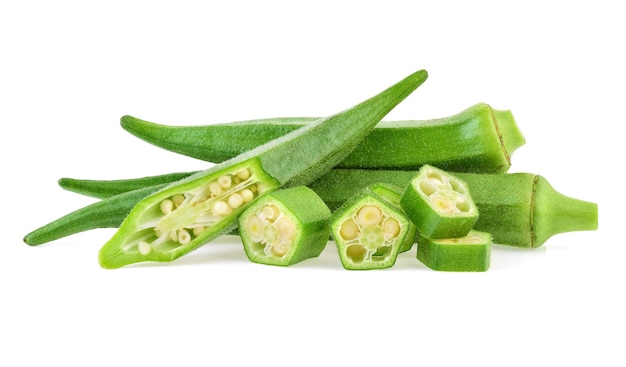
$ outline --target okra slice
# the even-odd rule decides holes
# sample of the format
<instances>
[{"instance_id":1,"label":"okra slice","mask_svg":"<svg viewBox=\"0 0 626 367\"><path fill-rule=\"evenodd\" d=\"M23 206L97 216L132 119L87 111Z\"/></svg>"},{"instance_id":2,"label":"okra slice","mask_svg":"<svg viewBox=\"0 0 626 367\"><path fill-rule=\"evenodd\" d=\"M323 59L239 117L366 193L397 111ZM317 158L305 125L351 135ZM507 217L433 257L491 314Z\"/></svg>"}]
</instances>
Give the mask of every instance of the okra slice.
<instances>
[{"instance_id":1,"label":"okra slice","mask_svg":"<svg viewBox=\"0 0 626 367\"><path fill-rule=\"evenodd\" d=\"M353 197L337 210L333 214L330 221L332 235L335 240L341 261L344 268L350 270L363 270L388 268L394 265L401 247L410 248L415 238L416 231L415 227L404 214L399 207L400 194L392 186L383 184L374 184Z\"/></svg>"},{"instance_id":2,"label":"okra slice","mask_svg":"<svg viewBox=\"0 0 626 367\"><path fill-rule=\"evenodd\" d=\"M464 182L452 175L440 169L426 164L419 170L417 175L410 183L404 192L400 201L401 207L416 226L420 234L429 238L447 238L462 237L468 234L478 219L478 210L471 197L467 186Z\"/></svg>"},{"instance_id":3,"label":"okra slice","mask_svg":"<svg viewBox=\"0 0 626 367\"><path fill-rule=\"evenodd\" d=\"M328 222L331 212L319 196L306 186L298 186L272 192L259 198L241 214L238 220L239 233L241 237L247 257L253 262L262 264L288 266L309 258L318 257L325 247L330 235L330 230Z\"/></svg>"},{"instance_id":4,"label":"okra slice","mask_svg":"<svg viewBox=\"0 0 626 367\"><path fill-rule=\"evenodd\" d=\"M417 254L417 259L430 268L434 270L445 271L470 272L479 272L488 270L490 263L490 257L492 241L492 237L489 233L472 230L466 236L459 238L431 239L420 235L418 239Z\"/></svg>"}]
</instances>

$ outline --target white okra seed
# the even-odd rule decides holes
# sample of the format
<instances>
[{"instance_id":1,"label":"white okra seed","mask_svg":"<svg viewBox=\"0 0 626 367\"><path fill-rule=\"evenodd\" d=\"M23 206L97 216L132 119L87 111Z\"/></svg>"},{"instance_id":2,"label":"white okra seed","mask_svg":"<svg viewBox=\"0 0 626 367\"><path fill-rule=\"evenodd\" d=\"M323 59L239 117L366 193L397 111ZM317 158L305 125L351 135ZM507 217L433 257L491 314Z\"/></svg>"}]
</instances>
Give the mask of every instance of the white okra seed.
<instances>
[{"instance_id":1,"label":"white okra seed","mask_svg":"<svg viewBox=\"0 0 626 367\"><path fill-rule=\"evenodd\" d=\"M176 194L171 199L175 207L178 208L183 202L185 198L184 199L184 195L180 194Z\"/></svg>"},{"instance_id":2,"label":"white okra seed","mask_svg":"<svg viewBox=\"0 0 626 367\"><path fill-rule=\"evenodd\" d=\"M264 218L270 221L274 221L279 215L280 211L276 206L272 205L265 205L262 209L262 213L264 216Z\"/></svg>"},{"instance_id":3,"label":"white okra seed","mask_svg":"<svg viewBox=\"0 0 626 367\"><path fill-rule=\"evenodd\" d=\"M215 216L225 215L229 214L232 210L232 208L230 208L226 202L222 201L216 201L212 208L212 214Z\"/></svg>"},{"instance_id":4,"label":"white okra seed","mask_svg":"<svg viewBox=\"0 0 626 367\"><path fill-rule=\"evenodd\" d=\"M250 215L246 221L245 229L250 236L253 241L258 242L262 237L263 230L263 226L261 221L259 217L255 214Z\"/></svg>"},{"instance_id":5,"label":"white okra seed","mask_svg":"<svg viewBox=\"0 0 626 367\"><path fill-rule=\"evenodd\" d=\"M228 202L229 206L235 209L240 207L244 202L244 201L243 197L239 194L238 193L234 193L228 198Z\"/></svg>"},{"instance_id":6,"label":"white okra seed","mask_svg":"<svg viewBox=\"0 0 626 367\"><path fill-rule=\"evenodd\" d=\"M392 237L396 237L399 234L400 230L400 226L399 222L395 218L389 217L383 223L383 229L384 233Z\"/></svg>"},{"instance_id":7,"label":"white okra seed","mask_svg":"<svg viewBox=\"0 0 626 367\"><path fill-rule=\"evenodd\" d=\"M183 245L184 245L188 244L191 240L191 237L188 231L184 229L180 229L178 233L178 242Z\"/></svg>"},{"instance_id":8,"label":"white okra seed","mask_svg":"<svg viewBox=\"0 0 626 367\"><path fill-rule=\"evenodd\" d=\"M286 217L282 217L277 223L278 232L281 239L285 241L289 241L294 238L296 233L296 229L294 224L292 220Z\"/></svg>"},{"instance_id":9,"label":"white okra seed","mask_svg":"<svg viewBox=\"0 0 626 367\"><path fill-rule=\"evenodd\" d=\"M431 199L432 203L437 210L442 213L451 213L453 212L455 207L454 206L448 199L441 197L435 197Z\"/></svg>"},{"instance_id":10,"label":"white okra seed","mask_svg":"<svg viewBox=\"0 0 626 367\"><path fill-rule=\"evenodd\" d=\"M216 196L221 194L223 191L221 185L217 182L211 182L209 185L209 189L212 195Z\"/></svg>"},{"instance_id":11,"label":"white okra seed","mask_svg":"<svg viewBox=\"0 0 626 367\"><path fill-rule=\"evenodd\" d=\"M246 203L251 201L254 199L254 195L253 192L248 189L243 189L240 193L241 197L242 197L244 202Z\"/></svg>"},{"instance_id":12,"label":"white okra seed","mask_svg":"<svg viewBox=\"0 0 626 367\"><path fill-rule=\"evenodd\" d=\"M277 256L283 256L287 253L288 249L288 245L286 244L281 243L277 243L273 245L271 249L273 253Z\"/></svg>"},{"instance_id":13,"label":"white okra seed","mask_svg":"<svg viewBox=\"0 0 626 367\"><path fill-rule=\"evenodd\" d=\"M343 239L347 241L349 241L357 237L359 233L359 229L358 226L352 218L348 219L342 223L340 230L340 234Z\"/></svg>"},{"instance_id":14,"label":"white okra seed","mask_svg":"<svg viewBox=\"0 0 626 367\"><path fill-rule=\"evenodd\" d=\"M151 244L145 241L139 241L138 246L138 250L141 255L145 256L149 254L152 250L152 248Z\"/></svg>"},{"instance_id":15,"label":"white okra seed","mask_svg":"<svg viewBox=\"0 0 626 367\"><path fill-rule=\"evenodd\" d=\"M171 213L174 208L174 205L172 201L168 199L164 199L160 204L160 209L163 214L167 214Z\"/></svg>"},{"instance_id":16,"label":"white okra seed","mask_svg":"<svg viewBox=\"0 0 626 367\"><path fill-rule=\"evenodd\" d=\"M201 226L203 227L197 227L193 228L192 232L194 236L198 236L204 231L205 227Z\"/></svg>"},{"instance_id":17,"label":"white okra seed","mask_svg":"<svg viewBox=\"0 0 626 367\"><path fill-rule=\"evenodd\" d=\"M381 221L382 214L381 210L375 205L365 205L360 208L357 214L357 218L359 222L366 226L372 226L377 224Z\"/></svg>"},{"instance_id":18,"label":"white okra seed","mask_svg":"<svg viewBox=\"0 0 626 367\"><path fill-rule=\"evenodd\" d=\"M224 176L220 176L217 181L220 186L225 189L229 188L232 184L232 179L230 175L222 175Z\"/></svg>"},{"instance_id":19,"label":"white okra seed","mask_svg":"<svg viewBox=\"0 0 626 367\"><path fill-rule=\"evenodd\" d=\"M246 168L236 173L237 177L243 180L245 180L249 178L250 176L250 171Z\"/></svg>"}]
</instances>

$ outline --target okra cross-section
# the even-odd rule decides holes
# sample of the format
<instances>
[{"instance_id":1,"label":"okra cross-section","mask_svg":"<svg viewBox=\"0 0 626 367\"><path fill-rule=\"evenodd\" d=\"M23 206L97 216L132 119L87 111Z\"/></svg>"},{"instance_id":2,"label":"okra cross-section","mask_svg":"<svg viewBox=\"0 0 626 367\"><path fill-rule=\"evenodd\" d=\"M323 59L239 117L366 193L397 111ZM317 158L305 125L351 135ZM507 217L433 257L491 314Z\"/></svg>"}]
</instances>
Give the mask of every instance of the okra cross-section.
<instances>
[{"instance_id":1,"label":"okra cross-section","mask_svg":"<svg viewBox=\"0 0 626 367\"><path fill-rule=\"evenodd\" d=\"M121 243L103 247L100 253L100 262L105 267L117 267L139 261L169 261L203 244L204 237L232 229L235 216L260 195L279 186L274 180L266 175L255 160L251 160L191 181L187 184L177 185L163 190L151 197L150 201L145 203L139 215L127 218L135 223L134 233L123 233Z\"/></svg>"},{"instance_id":2,"label":"okra cross-section","mask_svg":"<svg viewBox=\"0 0 626 367\"><path fill-rule=\"evenodd\" d=\"M467 235L478 219L478 211L471 197L467 186L463 181L444 171L429 165L425 165L419 171L417 175L410 183L406 189L400 201L401 207L416 226L420 234L429 238L455 238Z\"/></svg>"},{"instance_id":3,"label":"okra cross-section","mask_svg":"<svg viewBox=\"0 0 626 367\"><path fill-rule=\"evenodd\" d=\"M447 271L472 272L487 271L490 265L490 258L492 239L491 235L488 233L471 230L468 235L460 238L434 239L430 239L420 235L418 240L417 253L417 259L430 268L434 270Z\"/></svg>"},{"instance_id":4,"label":"okra cross-section","mask_svg":"<svg viewBox=\"0 0 626 367\"><path fill-rule=\"evenodd\" d=\"M288 266L306 259L319 256L325 247L330 235L330 230L328 222L331 212L323 201L310 188L303 186L297 186L291 188L275 191L261 197L242 213L238 220L240 234L246 254L251 261L262 264Z\"/></svg>"},{"instance_id":5,"label":"okra cross-section","mask_svg":"<svg viewBox=\"0 0 626 367\"><path fill-rule=\"evenodd\" d=\"M382 184L374 184L353 197L338 209L331 218L331 231L336 243L341 261L344 268L350 270L362 270L387 268L394 265L401 247L409 249L415 238L416 231L415 227L403 213L399 207L400 194L393 187Z\"/></svg>"}]
</instances>

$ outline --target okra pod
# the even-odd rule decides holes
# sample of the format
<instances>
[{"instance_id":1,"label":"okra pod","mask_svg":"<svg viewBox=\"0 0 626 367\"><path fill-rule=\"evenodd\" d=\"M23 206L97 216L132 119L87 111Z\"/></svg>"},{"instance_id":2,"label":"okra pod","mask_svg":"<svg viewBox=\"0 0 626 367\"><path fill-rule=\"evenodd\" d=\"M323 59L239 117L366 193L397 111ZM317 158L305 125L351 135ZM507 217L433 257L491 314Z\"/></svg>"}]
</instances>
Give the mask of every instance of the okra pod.
<instances>
[{"instance_id":1,"label":"okra pod","mask_svg":"<svg viewBox=\"0 0 626 367\"><path fill-rule=\"evenodd\" d=\"M569 197L557 192L543 176L528 173L494 174L454 173L457 177L466 183L480 215L473 229L492 234L494 243L528 248L541 246L552 236L560 233L576 231L596 230L598 225L598 204ZM320 195L332 211L349 198L352 191L376 182L385 182L405 189L417 172L411 171L334 169L308 186Z\"/></svg>"},{"instance_id":2,"label":"okra pod","mask_svg":"<svg viewBox=\"0 0 626 367\"><path fill-rule=\"evenodd\" d=\"M431 239L421 235L418 236L417 259L430 268L434 270L445 271L476 272L489 270L490 262L491 246L492 242L491 235L488 233L471 230L466 236L459 238Z\"/></svg>"},{"instance_id":3,"label":"okra pod","mask_svg":"<svg viewBox=\"0 0 626 367\"><path fill-rule=\"evenodd\" d=\"M394 265L398 254L402 247L409 248L413 244L416 234L416 228L401 210L399 201L401 196L398 189L386 184L373 184L352 197L334 212L330 220L332 236L335 240L343 268L350 270L364 270L388 268Z\"/></svg>"},{"instance_id":4,"label":"okra pod","mask_svg":"<svg viewBox=\"0 0 626 367\"><path fill-rule=\"evenodd\" d=\"M290 188L274 191L258 199L240 215L238 219L239 231L247 257L253 262L272 265L288 266L309 258L318 257L327 244L330 234L330 228L328 222L331 212L319 196L306 186L297 186Z\"/></svg>"},{"instance_id":5,"label":"okra pod","mask_svg":"<svg viewBox=\"0 0 626 367\"><path fill-rule=\"evenodd\" d=\"M345 111L317 121L215 166L182 179L143 199L134 206L115 234L100 250L99 259L101 266L107 268L116 268L143 261L169 262L194 250L213 239L235 229L237 216L256 198L279 188L307 184L325 173L342 160L359 144L388 112L426 80L428 74L423 70L412 74L381 93Z\"/></svg>"},{"instance_id":6,"label":"okra pod","mask_svg":"<svg viewBox=\"0 0 626 367\"><path fill-rule=\"evenodd\" d=\"M453 238L466 236L477 221L479 214L465 183L447 172L428 165L424 165L406 187L400 201L400 205L409 218L416 226L420 234L429 238Z\"/></svg>"},{"instance_id":7,"label":"okra pod","mask_svg":"<svg viewBox=\"0 0 626 367\"><path fill-rule=\"evenodd\" d=\"M559 233L574 231L596 230L598 225L598 209L597 204L565 196L554 189L544 177L529 173L492 174L453 173L467 184L475 204L480 214L474 228L492 234L494 243L522 247L539 247L550 237ZM333 212L356 192L372 184L382 182L405 188L418 171L333 169L309 185L324 201ZM115 181L93 181L100 182L105 186L115 185ZM76 189L82 180L75 180ZM94 223L91 228L98 228L99 223ZM103 220L96 216L95 221ZM97 184L93 189L97 191Z\"/></svg>"},{"instance_id":8,"label":"okra pod","mask_svg":"<svg viewBox=\"0 0 626 367\"><path fill-rule=\"evenodd\" d=\"M510 111L493 109L485 103L478 103L453 116L432 120L382 121L337 167L343 168L404 169L416 169L425 164L430 164L446 170L463 172L502 173L509 169L513 152L526 142ZM132 134L161 148L210 162L221 162L313 122L316 118L276 118L194 126L170 126L152 123L129 116L124 116L121 121L122 127Z\"/></svg>"}]
</instances>

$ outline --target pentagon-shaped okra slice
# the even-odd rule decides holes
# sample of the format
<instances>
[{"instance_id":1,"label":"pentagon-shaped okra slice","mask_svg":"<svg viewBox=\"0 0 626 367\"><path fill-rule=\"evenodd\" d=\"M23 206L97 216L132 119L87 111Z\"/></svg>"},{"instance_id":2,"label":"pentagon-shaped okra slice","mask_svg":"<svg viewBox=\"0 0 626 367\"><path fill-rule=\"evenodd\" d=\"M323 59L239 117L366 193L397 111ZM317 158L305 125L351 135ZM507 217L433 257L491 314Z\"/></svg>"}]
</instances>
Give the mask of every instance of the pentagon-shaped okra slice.
<instances>
[{"instance_id":1,"label":"pentagon-shaped okra slice","mask_svg":"<svg viewBox=\"0 0 626 367\"><path fill-rule=\"evenodd\" d=\"M457 238L467 235L478 219L478 210L471 197L467 185L456 177L442 170L426 164L418 172L417 176L411 180L400 201L401 206L405 213L416 226L420 235L430 238Z\"/></svg>"},{"instance_id":2,"label":"pentagon-shaped okra slice","mask_svg":"<svg viewBox=\"0 0 626 367\"><path fill-rule=\"evenodd\" d=\"M245 210L238 219L239 231L246 254L251 261L263 264L287 266L306 259L319 256L329 239L330 231L328 222L331 212L317 194L304 185L291 188L275 191L261 197Z\"/></svg>"},{"instance_id":3,"label":"pentagon-shaped okra slice","mask_svg":"<svg viewBox=\"0 0 626 367\"><path fill-rule=\"evenodd\" d=\"M341 261L344 268L350 270L362 270L388 268L394 265L401 247L409 249L415 240L416 228L405 215L399 207L400 194L397 188L384 184L374 184L354 196L333 213L331 220L331 231L336 243Z\"/></svg>"},{"instance_id":4,"label":"pentagon-shaped okra slice","mask_svg":"<svg viewBox=\"0 0 626 367\"><path fill-rule=\"evenodd\" d=\"M434 270L445 271L470 272L477 272L489 270L490 262L490 257L492 241L491 234L488 233L471 230L468 235L460 238L432 239L420 235L418 239L417 254L417 259L430 268Z\"/></svg>"}]
</instances>

